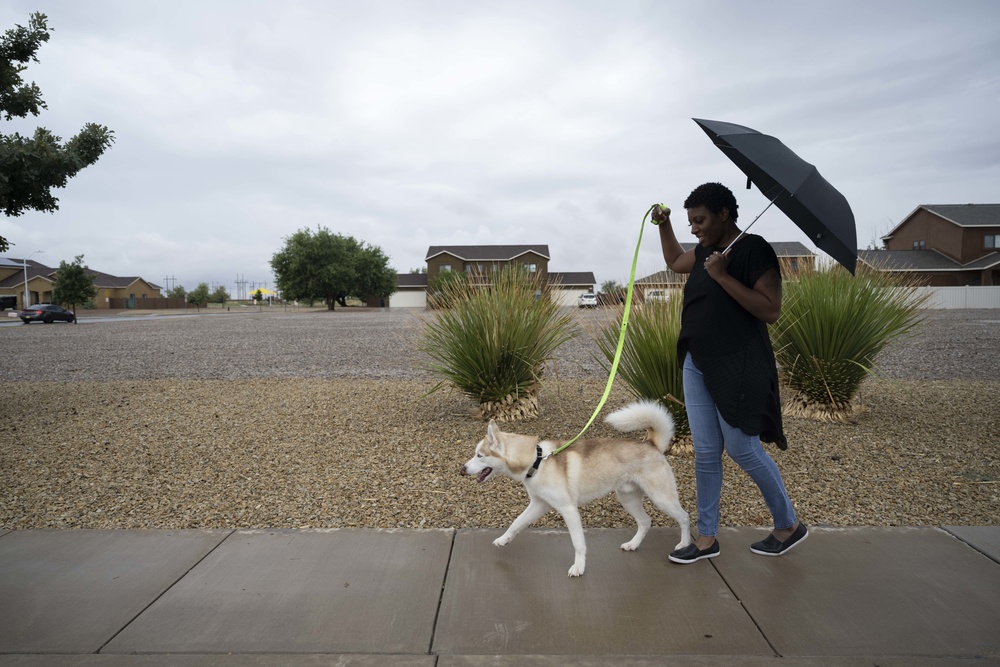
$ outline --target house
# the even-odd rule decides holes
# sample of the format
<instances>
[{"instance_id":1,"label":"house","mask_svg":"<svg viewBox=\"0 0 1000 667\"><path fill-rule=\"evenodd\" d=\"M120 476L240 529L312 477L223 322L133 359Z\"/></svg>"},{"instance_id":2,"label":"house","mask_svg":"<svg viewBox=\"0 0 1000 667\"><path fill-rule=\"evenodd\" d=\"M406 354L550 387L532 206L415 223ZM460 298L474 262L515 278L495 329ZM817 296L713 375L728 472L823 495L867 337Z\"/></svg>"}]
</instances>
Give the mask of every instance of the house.
<instances>
[{"instance_id":1,"label":"house","mask_svg":"<svg viewBox=\"0 0 1000 667\"><path fill-rule=\"evenodd\" d=\"M799 272L808 271L814 271L816 266L816 256L802 244L798 242L769 242L777 255L783 276L787 280ZM669 269L661 271L636 280L636 289L643 295L651 289L682 290L687 275L679 275ZM697 243L680 243L681 247L685 252L695 247Z\"/></svg>"},{"instance_id":2,"label":"house","mask_svg":"<svg viewBox=\"0 0 1000 667\"><path fill-rule=\"evenodd\" d=\"M6 257L0 257L0 296L10 295L18 297L18 308L25 308L24 295L27 288L30 304L51 302L56 270L37 261ZM139 277L120 277L92 270L88 268L88 272L95 276L95 285L99 291L94 304L97 309L122 308L137 298L151 298L160 297L160 287Z\"/></svg>"},{"instance_id":3,"label":"house","mask_svg":"<svg viewBox=\"0 0 1000 667\"><path fill-rule=\"evenodd\" d=\"M884 250L859 250L859 260L880 271L905 273L930 286L979 286L1000 285L1000 204L962 204L958 205L920 205L882 239Z\"/></svg>"},{"instance_id":4,"label":"house","mask_svg":"<svg viewBox=\"0 0 1000 667\"><path fill-rule=\"evenodd\" d=\"M483 280L488 273L499 267L513 264L522 266L528 271L539 276L544 284L551 286L554 297L560 305L576 305L579 295L594 290L596 279L592 272L549 272L550 255L548 246L544 244L529 245L439 246L429 246L425 259L427 264L426 273L414 274L397 274L398 291L390 297L389 307L425 307L428 282L445 271L461 271L467 273L471 280Z\"/></svg>"}]
</instances>

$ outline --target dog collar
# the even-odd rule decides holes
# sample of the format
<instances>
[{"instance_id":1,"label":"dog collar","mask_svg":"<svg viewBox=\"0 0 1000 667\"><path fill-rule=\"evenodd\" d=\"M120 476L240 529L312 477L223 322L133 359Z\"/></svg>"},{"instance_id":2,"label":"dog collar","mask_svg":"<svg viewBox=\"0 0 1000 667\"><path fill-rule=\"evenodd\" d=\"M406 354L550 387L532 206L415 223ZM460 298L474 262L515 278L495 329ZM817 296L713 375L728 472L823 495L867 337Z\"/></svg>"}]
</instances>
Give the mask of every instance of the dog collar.
<instances>
[{"instance_id":1,"label":"dog collar","mask_svg":"<svg viewBox=\"0 0 1000 667\"><path fill-rule=\"evenodd\" d=\"M536 445L536 459L533 464L531 468L527 471L526 478L531 478L537 472L540 465L543 459L543 453L542 449L540 445Z\"/></svg>"}]
</instances>

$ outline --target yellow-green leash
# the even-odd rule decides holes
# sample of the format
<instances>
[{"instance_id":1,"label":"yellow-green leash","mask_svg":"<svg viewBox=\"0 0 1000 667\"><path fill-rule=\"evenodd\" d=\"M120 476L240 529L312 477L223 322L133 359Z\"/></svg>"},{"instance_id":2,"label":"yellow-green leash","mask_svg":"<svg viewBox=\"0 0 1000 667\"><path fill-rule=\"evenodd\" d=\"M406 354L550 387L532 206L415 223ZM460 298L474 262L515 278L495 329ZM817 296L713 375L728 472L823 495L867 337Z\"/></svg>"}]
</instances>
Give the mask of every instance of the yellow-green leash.
<instances>
[{"instance_id":1,"label":"yellow-green leash","mask_svg":"<svg viewBox=\"0 0 1000 667\"><path fill-rule=\"evenodd\" d=\"M645 224L655 206L662 206L662 204L654 204L647 211L643 218L638 239L634 253L619 337L609 377L603 394L595 410L583 428L578 434L544 458L556 455L577 441L590 427L605 404L610 394L623 350L633 295L636 268Z\"/></svg>"}]
</instances>

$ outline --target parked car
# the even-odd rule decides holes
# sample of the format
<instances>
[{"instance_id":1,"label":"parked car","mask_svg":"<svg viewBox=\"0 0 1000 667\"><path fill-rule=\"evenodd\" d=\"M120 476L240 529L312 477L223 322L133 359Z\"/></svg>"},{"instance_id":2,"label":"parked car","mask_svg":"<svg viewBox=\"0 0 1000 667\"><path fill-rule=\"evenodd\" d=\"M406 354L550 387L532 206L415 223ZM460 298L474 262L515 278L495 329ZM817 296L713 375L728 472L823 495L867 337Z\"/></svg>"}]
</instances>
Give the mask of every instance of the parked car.
<instances>
[{"instance_id":1,"label":"parked car","mask_svg":"<svg viewBox=\"0 0 1000 667\"><path fill-rule=\"evenodd\" d=\"M6 310L7 308L16 309L17 303L17 296L0 296L0 311Z\"/></svg>"},{"instance_id":2,"label":"parked car","mask_svg":"<svg viewBox=\"0 0 1000 667\"><path fill-rule=\"evenodd\" d=\"M598 307L598 300L596 294L588 292L581 295L578 299L578 307L582 308L589 307Z\"/></svg>"},{"instance_id":3,"label":"parked car","mask_svg":"<svg viewBox=\"0 0 1000 667\"><path fill-rule=\"evenodd\" d=\"M47 324L57 320L61 320L72 323L75 319L74 313L57 305L51 304L36 304L20 311L19 317L25 324L29 324L34 321L40 321Z\"/></svg>"}]
</instances>

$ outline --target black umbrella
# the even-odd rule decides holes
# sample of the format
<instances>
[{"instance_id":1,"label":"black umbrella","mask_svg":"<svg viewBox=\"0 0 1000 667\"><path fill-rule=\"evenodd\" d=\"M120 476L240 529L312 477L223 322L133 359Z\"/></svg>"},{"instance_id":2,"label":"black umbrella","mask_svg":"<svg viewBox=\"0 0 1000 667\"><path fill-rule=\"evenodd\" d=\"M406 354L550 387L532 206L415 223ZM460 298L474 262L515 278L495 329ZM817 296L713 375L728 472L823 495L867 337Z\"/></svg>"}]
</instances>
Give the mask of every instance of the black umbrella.
<instances>
[{"instance_id":1,"label":"black umbrella","mask_svg":"<svg viewBox=\"0 0 1000 667\"><path fill-rule=\"evenodd\" d=\"M776 138L746 127L726 122L694 119L713 141L748 177L748 189L751 182L759 188L763 194L809 236L811 241L841 264L853 275L856 267L857 249L855 219L849 204L843 195L821 176L816 167L802 159Z\"/></svg>"}]
</instances>

